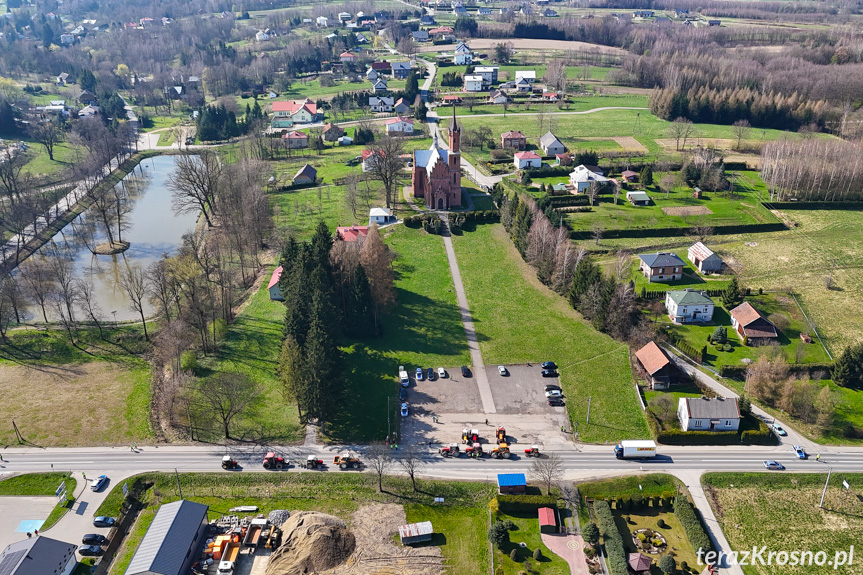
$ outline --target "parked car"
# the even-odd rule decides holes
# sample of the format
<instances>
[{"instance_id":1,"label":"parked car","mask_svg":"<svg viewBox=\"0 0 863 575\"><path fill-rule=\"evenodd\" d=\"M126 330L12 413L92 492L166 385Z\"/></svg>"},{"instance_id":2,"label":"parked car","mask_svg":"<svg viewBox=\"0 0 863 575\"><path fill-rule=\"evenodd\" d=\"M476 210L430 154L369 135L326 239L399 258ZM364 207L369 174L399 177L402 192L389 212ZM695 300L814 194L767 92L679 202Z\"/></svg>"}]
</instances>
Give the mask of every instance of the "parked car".
<instances>
[{"instance_id":1,"label":"parked car","mask_svg":"<svg viewBox=\"0 0 863 575\"><path fill-rule=\"evenodd\" d=\"M78 547L78 553L82 556L97 556L103 553L102 548L98 545L82 545Z\"/></svg>"},{"instance_id":2,"label":"parked car","mask_svg":"<svg viewBox=\"0 0 863 575\"><path fill-rule=\"evenodd\" d=\"M400 401L404 401L406 399L407 395L407 389L403 387L399 389L399 394L398 396Z\"/></svg>"},{"instance_id":3,"label":"parked car","mask_svg":"<svg viewBox=\"0 0 863 575\"><path fill-rule=\"evenodd\" d=\"M772 431L778 436L787 436L787 432L777 423L773 423L772 427Z\"/></svg>"},{"instance_id":4,"label":"parked car","mask_svg":"<svg viewBox=\"0 0 863 575\"><path fill-rule=\"evenodd\" d=\"M437 370L438 376L443 379L447 377L447 373L445 369L443 367L439 367Z\"/></svg>"},{"instance_id":5,"label":"parked car","mask_svg":"<svg viewBox=\"0 0 863 575\"><path fill-rule=\"evenodd\" d=\"M406 403L402 403L400 412L402 417L406 417L409 415L409 411L408 404Z\"/></svg>"},{"instance_id":6,"label":"parked car","mask_svg":"<svg viewBox=\"0 0 863 575\"><path fill-rule=\"evenodd\" d=\"M556 364L552 361L547 361L549 362L544 362L541 364L541 368L545 370L556 370L557 368Z\"/></svg>"},{"instance_id":7,"label":"parked car","mask_svg":"<svg viewBox=\"0 0 863 575\"><path fill-rule=\"evenodd\" d=\"M507 376L508 374L507 368L505 366L501 365L500 364L497 368L501 376Z\"/></svg>"},{"instance_id":8,"label":"parked car","mask_svg":"<svg viewBox=\"0 0 863 575\"><path fill-rule=\"evenodd\" d=\"M558 377L558 372L552 369L546 369L541 372L542 377Z\"/></svg>"},{"instance_id":9,"label":"parked car","mask_svg":"<svg viewBox=\"0 0 863 575\"><path fill-rule=\"evenodd\" d=\"M808 455L805 450L802 446L795 445L794 444L793 449L796 455L799 459L807 459Z\"/></svg>"},{"instance_id":10,"label":"parked car","mask_svg":"<svg viewBox=\"0 0 863 575\"><path fill-rule=\"evenodd\" d=\"M93 526L101 528L109 528L114 526L115 520L114 518L105 516L96 516L93 521Z\"/></svg>"},{"instance_id":11,"label":"parked car","mask_svg":"<svg viewBox=\"0 0 863 575\"><path fill-rule=\"evenodd\" d=\"M558 398L562 396L562 394L560 390L556 390L552 389L545 392L545 396L548 398Z\"/></svg>"},{"instance_id":12,"label":"parked car","mask_svg":"<svg viewBox=\"0 0 863 575\"><path fill-rule=\"evenodd\" d=\"M90 481L90 487L92 491L97 492L101 490L104 487L108 480L108 477L105 475L100 475Z\"/></svg>"},{"instance_id":13,"label":"parked car","mask_svg":"<svg viewBox=\"0 0 863 575\"><path fill-rule=\"evenodd\" d=\"M415 377L417 381L423 381L424 379L424 373L422 368L418 366L415 373Z\"/></svg>"},{"instance_id":14,"label":"parked car","mask_svg":"<svg viewBox=\"0 0 863 575\"><path fill-rule=\"evenodd\" d=\"M549 406L565 406L565 402L560 398L549 398L547 402Z\"/></svg>"},{"instance_id":15,"label":"parked car","mask_svg":"<svg viewBox=\"0 0 863 575\"><path fill-rule=\"evenodd\" d=\"M560 387L561 386L559 386L555 384L546 384L545 387L545 391L551 391L553 390L562 391Z\"/></svg>"},{"instance_id":16,"label":"parked car","mask_svg":"<svg viewBox=\"0 0 863 575\"><path fill-rule=\"evenodd\" d=\"M471 373L470 369L466 366L461 366L461 373L463 377L471 377Z\"/></svg>"},{"instance_id":17,"label":"parked car","mask_svg":"<svg viewBox=\"0 0 863 575\"><path fill-rule=\"evenodd\" d=\"M85 534L82 539L82 544L87 545L103 545L107 544L108 540L104 535L98 534Z\"/></svg>"},{"instance_id":18,"label":"parked car","mask_svg":"<svg viewBox=\"0 0 863 575\"><path fill-rule=\"evenodd\" d=\"M435 377L435 371L431 367L427 369L427 379L430 381L434 381Z\"/></svg>"},{"instance_id":19,"label":"parked car","mask_svg":"<svg viewBox=\"0 0 863 575\"><path fill-rule=\"evenodd\" d=\"M784 470L785 468L781 463L771 460L767 460L763 462L765 467L769 470Z\"/></svg>"}]
</instances>

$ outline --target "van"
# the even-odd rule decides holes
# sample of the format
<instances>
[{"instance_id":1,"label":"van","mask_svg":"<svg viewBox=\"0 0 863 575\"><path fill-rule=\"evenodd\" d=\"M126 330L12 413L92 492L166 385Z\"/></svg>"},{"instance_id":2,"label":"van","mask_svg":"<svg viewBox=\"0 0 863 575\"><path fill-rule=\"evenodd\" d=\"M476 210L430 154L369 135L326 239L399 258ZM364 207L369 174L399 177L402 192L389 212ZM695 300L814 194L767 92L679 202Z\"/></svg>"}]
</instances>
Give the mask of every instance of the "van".
<instances>
[{"instance_id":1,"label":"van","mask_svg":"<svg viewBox=\"0 0 863 575\"><path fill-rule=\"evenodd\" d=\"M410 380L407 372L404 368L404 366L399 366L399 378L400 384L404 387L408 387Z\"/></svg>"}]
</instances>

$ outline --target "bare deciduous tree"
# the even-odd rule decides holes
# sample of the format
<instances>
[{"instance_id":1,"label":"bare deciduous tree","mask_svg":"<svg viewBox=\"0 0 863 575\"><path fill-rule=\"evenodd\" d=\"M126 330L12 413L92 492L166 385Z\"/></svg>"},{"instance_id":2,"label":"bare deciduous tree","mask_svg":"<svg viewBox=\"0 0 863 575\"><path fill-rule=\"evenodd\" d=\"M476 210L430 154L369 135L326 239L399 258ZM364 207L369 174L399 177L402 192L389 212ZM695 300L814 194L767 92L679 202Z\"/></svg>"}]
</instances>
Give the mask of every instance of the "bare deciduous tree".
<instances>
[{"instance_id":1,"label":"bare deciduous tree","mask_svg":"<svg viewBox=\"0 0 863 575\"><path fill-rule=\"evenodd\" d=\"M245 412L251 407L260 394L260 388L245 374L230 372L224 372L199 380L197 388L197 399L199 403L207 408L218 420L225 439L231 439L231 428L236 418Z\"/></svg>"},{"instance_id":2,"label":"bare deciduous tree","mask_svg":"<svg viewBox=\"0 0 863 575\"><path fill-rule=\"evenodd\" d=\"M377 488L378 492L382 492L382 476L387 473L394 463L392 452L388 446L380 442L375 442L370 444L366 453L366 459L370 468L377 474L378 482Z\"/></svg>"},{"instance_id":3,"label":"bare deciduous tree","mask_svg":"<svg viewBox=\"0 0 863 575\"><path fill-rule=\"evenodd\" d=\"M742 119L732 123L732 131L735 141L735 149L740 152L741 148L742 142L748 138L751 131L751 126L748 120Z\"/></svg>"},{"instance_id":4,"label":"bare deciduous tree","mask_svg":"<svg viewBox=\"0 0 863 575\"><path fill-rule=\"evenodd\" d=\"M79 279L77 282L77 304L91 322L95 324L99 332L100 338L105 340L102 325L103 313L97 301L92 282Z\"/></svg>"},{"instance_id":5,"label":"bare deciduous tree","mask_svg":"<svg viewBox=\"0 0 863 575\"><path fill-rule=\"evenodd\" d=\"M694 133L694 126L690 120L682 117L677 117L671 124L669 128L669 133L675 140L676 150L681 150L681 143L684 150L685 148L687 139L691 138Z\"/></svg>"},{"instance_id":6,"label":"bare deciduous tree","mask_svg":"<svg viewBox=\"0 0 863 575\"><path fill-rule=\"evenodd\" d=\"M18 267L19 275L28 294L40 308L43 316L44 323L48 323L47 312L47 307L52 299L52 295L56 289L55 278L51 272L49 263L39 254L35 254L26 260Z\"/></svg>"},{"instance_id":7,"label":"bare deciduous tree","mask_svg":"<svg viewBox=\"0 0 863 575\"><path fill-rule=\"evenodd\" d=\"M127 265L120 277L120 285L126 293L129 299L131 310L136 312L141 316L145 339L149 342L149 338L144 310L144 306L148 293L148 289L146 277L144 272L139 266Z\"/></svg>"},{"instance_id":8,"label":"bare deciduous tree","mask_svg":"<svg viewBox=\"0 0 863 575\"><path fill-rule=\"evenodd\" d=\"M561 480L564 474L564 465L563 461L557 453L553 452L539 458L535 458L530 467L530 472L531 477L545 486L547 494L549 495L552 485Z\"/></svg>"},{"instance_id":9,"label":"bare deciduous tree","mask_svg":"<svg viewBox=\"0 0 863 575\"><path fill-rule=\"evenodd\" d=\"M408 446L401 454L398 460L398 463L402 470L407 474L411 481L413 491L417 492L416 481L416 474L419 467L422 463L422 459L419 452L415 446Z\"/></svg>"},{"instance_id":10,"label":"bare deciduous tree","mask_svg":"<svg viewBox=\"0 0 863 575\"><path fill-rule=\"evenodd\" d=\"M218 186L222 168L220 160L215 152L197 152L193 154L182 154L176 157L176 168L173 172L167 184L173 195L172 200L172 206L176 213L193 212L201 212L207 223L208 227L213 227L212 216L217 210L217 202Z\"/></svg>"},{"instance_id":11,"label":"bare deciduous tree","mask_svg":"<svg viewBox=\"0 0 863 575\"><path fill-rule=\"evenodd\" d=\"M30 137L44 147L51 161L54 161L54 148L62 139L64 133L54 120L48 120L50 121L32 123L27 131Z\"/></svg>"},{"instance_id":12,"label":"bare deciduous tree","mask_svg":"<svg viewBox=\"0 0 863 575\"><path fill-rule=\"evenodd\" d=\"M372 156L370 173L384 184L386 207L392 207L396 200L395 194L400 174L405 167L401 156L404 152L404 145L402 139L385 135L367 148Z\"/></svg>"}]
</instances>

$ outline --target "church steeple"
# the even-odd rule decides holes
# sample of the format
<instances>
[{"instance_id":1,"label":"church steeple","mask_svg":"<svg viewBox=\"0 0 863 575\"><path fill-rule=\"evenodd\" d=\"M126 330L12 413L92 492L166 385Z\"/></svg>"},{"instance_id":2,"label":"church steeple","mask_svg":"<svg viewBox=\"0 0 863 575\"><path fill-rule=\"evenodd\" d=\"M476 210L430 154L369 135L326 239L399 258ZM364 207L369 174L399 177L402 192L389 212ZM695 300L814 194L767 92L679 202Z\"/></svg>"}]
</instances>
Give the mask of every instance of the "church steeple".
<instances>
[{"instance_id":1,"label":"church steeple","mask_svg":"<svg viewBox=\"0 0 863 575\"><path fill-rule=\"evenodd\" d=\"M451 123L449 127L449 154L460 154L460 128L457 123L455 105L453 105L453 115Z\"/></svg>"}]
</instances>

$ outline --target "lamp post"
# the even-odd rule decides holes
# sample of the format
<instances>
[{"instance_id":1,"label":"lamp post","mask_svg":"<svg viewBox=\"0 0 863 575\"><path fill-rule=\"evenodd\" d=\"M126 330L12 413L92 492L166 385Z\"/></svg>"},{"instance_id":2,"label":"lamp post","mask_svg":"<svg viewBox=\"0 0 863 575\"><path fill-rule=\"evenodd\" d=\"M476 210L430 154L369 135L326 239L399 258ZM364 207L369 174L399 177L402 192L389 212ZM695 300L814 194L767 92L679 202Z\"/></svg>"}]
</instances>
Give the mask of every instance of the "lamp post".
<instances>
[{"instance_id":1,"label":"lamp post","mask_svg":"<svg viewBox=\"0 0 863 575\"><path fill-rule=\"evenodd\" d=\"M824 498L825 500L827 488L829 484L829 480L832 472L832 468L829 464L825 462L828 466L828 474L822 494L821 499L819 504L819 508L823 508Z\"/></svg>"},{"instance_id":2,"label":"lamp post","mask_svg":"<svg viewBox=\"0 0 863 575\"><path fill-rule=\"evenodd\" d=\"M391 416L390 415L390 396L387 396L387 420L388 426L387 441L391 440L390 434L391 436L390 420Z\"/></svg>"}]
</instances>

